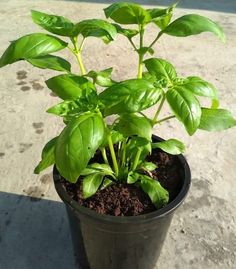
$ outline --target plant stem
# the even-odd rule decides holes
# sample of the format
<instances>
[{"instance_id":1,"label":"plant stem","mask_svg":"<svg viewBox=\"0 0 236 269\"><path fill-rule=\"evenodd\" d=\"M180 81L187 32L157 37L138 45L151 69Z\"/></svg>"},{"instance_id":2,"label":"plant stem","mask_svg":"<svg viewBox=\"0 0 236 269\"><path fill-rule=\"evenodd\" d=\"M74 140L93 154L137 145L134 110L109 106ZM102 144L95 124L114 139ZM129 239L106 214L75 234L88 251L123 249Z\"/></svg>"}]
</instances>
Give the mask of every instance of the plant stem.
<instances>
[{"instance_id":1,"label":"plant stem","mask_svg":"<svg viewBox=\"0 0 236 269\"><path fill-rule=\"evenodd\" d=\"M121 167L124 167L125 166L126 152L126 144L127 140L126 140L122 142L121 153Z\"/></svg>"},{"instance_id":2,"label":"plant stem","mask_svg":"<svg viewBox=\"0 0 236 269\"><path fill-rule=\"evenodd\" d=\"M106 151L104 147L103 147L99 150L101 150L102 156L105 163L109 165L108 159L107 158Z\"/></svg>"},{"instance_id":3,"label":"plant stem","mask_svg":"<svg viewBox=\"0 0 236 269\"><path fill-rule=\"evenodd\" d=\"M137 48L131 38L128 38L128 39L135 51L137 51Z\"/></svg>"},{"instance_id":4,"label":"plant stem","mask_svg":"<svg viewBox=\"0 0 236 269\"><path fill-rule=\"evenodd\" d=\"M150 49L158 40L161 36L162 34L162 32L159 32L157 36L154 40L149 46Z\"/></svg>"},{"instance_id":5,"label":"plant stem","mask_svg":"<svg viewBox=\"0 0 236 269\"><path fill-rule=\"evenodd\" d=\"M135 171L136 167L137 168L139 161L142 150L141 148L138 148L135 158L132 168L132 171Z\"/></svg>"},{"instance_id":6,"label":"plant stem","mask_svg":"<svg viewBox=\"0 0 236 269\"><path fill-rule=\"evenodd\" d=\"M175 116L173 115L171 116L169 116L164 118L160 120L155 122L155 124L158 124L162 122L166 121L170 119L175 118Z\"/></svg>"},{"instance_id":7,"label":"plant stem","mask_svg":"<svg viewBox=\"0 0 236 269\"><path fill-rule=\"evenodd\" d=\"M155 124L157 120L157 118L162 108L165 101L165 95L163 95L161 102L154 116L153 121L152 119L153 124Z\"/></svg>"},{"instance_id":8,"label":"plant stem","mask_svg":"<svg viewBox=\"0 0 236 269\"><path fill-rule=\"evenodd\" d=\"M82 41L80 47L78 47L78 41L77 37L72 39L71 40L74 46L74 52L73 52L76 57L77 60L79 64L82 76L83 75L87 74L86 73L85 66L84 68L83 62L81 56L81 54L84 42L84 38Z\"/></svg>"},{"instance_id":9,"label":"plant stem","mask_svg":"<svg viewBox=\"0 0 236 269\"><path fill-rule=\"evenodd\" d=\"M113 145L111 135L109 134L108 133L107 138L110 151L113 164L113 166L116 177L118 177L119 173L119 170L117 161Z\"/></svg>"},{"instance_id":10,"label":"plant stem","mask_svg":"<svg viewBox=\"0 0 236 269\"><path fill-rule=\"evenodd\" d=\"M143 47L143 42L144 30L143 26L140 26L140 42L139 53L138 51L139 55L138 69L138 73L137 77L140 78L142 78L142 71L143 67L142 69L143 57L144 55L142 51L141 50Z\"/></svg>"},{"instance_id":11,"label":"plant stem","mask_svg":"<svg viewBox=\"0 0 236 269\"><path fill-rule=\"evenodd\" d=\"M79 64L82 76L83 75L87 74L86 73L86 71L83 64L81 56L81 52L78 51L78 53L77 51L75 55Z\"/></svg>"}]
</instances>

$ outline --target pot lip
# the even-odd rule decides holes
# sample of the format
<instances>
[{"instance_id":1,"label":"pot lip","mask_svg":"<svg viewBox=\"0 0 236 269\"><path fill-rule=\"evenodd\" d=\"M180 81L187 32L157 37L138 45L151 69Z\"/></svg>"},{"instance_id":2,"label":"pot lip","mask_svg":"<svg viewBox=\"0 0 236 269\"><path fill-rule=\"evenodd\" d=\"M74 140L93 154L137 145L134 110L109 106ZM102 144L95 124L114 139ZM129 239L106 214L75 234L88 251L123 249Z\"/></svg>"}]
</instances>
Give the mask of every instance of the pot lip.
<instances>
[{"instance_id":1,"label":"pot lip","mask_svg":"<svg viewBox=\"0 0 236 269\"><path fill-rule=\"evenodd\" d=\"M133 223L137 222L142 223L151 221L158 218L162 218L172 213L180 206L186 197L190 187L191 181L191 173L190 168L184 156L181 154L176 156L183 167L184 173L184 182L182 187L179 193L174 200L162 208L152 212L146 214L135 216L120 216L104 215L100 214L95 211L88 208L82 206L68 195L60 182L60 176L56 172L57 170L54 164L53 171L53 177L56 190L62 201L74 211L76 211L90 218L95 219L98 221L113 223L119 224L124 223ZM153 138L156 140L163 141L163 139L153 134Z\"/></svg>"}]
</instances>

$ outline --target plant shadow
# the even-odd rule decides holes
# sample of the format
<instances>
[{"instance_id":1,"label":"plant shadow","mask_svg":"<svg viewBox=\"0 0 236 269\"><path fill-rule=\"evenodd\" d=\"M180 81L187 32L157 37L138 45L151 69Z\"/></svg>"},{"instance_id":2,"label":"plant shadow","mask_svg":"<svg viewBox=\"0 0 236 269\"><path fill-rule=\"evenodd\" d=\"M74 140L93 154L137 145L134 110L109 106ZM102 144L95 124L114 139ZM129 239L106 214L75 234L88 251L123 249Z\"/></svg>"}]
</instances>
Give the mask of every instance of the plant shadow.
<instances>
[{"instance_id":1,"label":"plant shadow","mask_svg":"<svg viewBox=\"0 0 236 269\"><path fill-rule=\"evenodd\" d=\"M66 210L64 204L60 202L53 201L42 199L36 199L31 197L13 194L12 193L0 192L0 268L9 269L43 269L53 269L78 268L75 263L75 258L73 254L73 250Z\"/></svg>"}]
</instances>

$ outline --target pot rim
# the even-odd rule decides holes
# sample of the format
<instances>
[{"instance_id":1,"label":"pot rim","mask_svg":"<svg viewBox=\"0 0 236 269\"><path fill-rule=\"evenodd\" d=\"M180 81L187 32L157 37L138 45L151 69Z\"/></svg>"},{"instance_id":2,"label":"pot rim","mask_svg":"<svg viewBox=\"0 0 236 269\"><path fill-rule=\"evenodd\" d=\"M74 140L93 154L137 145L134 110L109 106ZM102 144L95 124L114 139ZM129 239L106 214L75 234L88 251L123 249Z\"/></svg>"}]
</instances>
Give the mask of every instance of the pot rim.
<instances>
[{"instance_id":1,"label":"pot rim","mask_svg":"<svg viewBox=\"0 0 236 269\"><path fill-rule=\"evenodd\" d=\"M58 173L56 173L57 169L54 164L53 171L53 177L56 190L58 194L64 203L72 209L72 210L87 216L98 221L120 224L123 223L131 224L136 222L143 223L151 221L158 218L162 218L170 214L178 208L182 203L186 197L190 187L191 181L191 175L190 168L184 156L181 154L176 156L183 167L184 177L184 182L182 187L175 199L168 204L162 208L158 209L157 210L146 214L135 216L118 216L106 215L100 214L93 210L82 206L77 202L70 197L65 190L60 182L60 177ZM160 142L165 140L155 135L153 135L153 139L158 139Z\"/></svg>"}]
</instances>

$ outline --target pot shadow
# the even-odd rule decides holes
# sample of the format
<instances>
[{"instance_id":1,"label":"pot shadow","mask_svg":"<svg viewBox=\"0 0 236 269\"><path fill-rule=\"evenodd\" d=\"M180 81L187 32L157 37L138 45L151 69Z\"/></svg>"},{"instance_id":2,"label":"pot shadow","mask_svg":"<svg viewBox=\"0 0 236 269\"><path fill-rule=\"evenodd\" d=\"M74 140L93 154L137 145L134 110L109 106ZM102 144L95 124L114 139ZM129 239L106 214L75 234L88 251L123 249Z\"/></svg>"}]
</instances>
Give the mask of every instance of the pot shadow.
<instances>
[{"instance_id":1,"label":"pot shadow","mask_svg":"<svg viewBox=\"0 0 236 269\"><path fill-rule=\"evenodd\" d=\"M194 9L206 10L222 12L231 13L235 13L236 11L236 1L234 0L226 0L222 1L208 0L209 1L201 0L180 0L178 6L179 8ZM138 3L142 5L153 5L158 7L159 6L168 6L176 2L178 2L174 0L138 0L134 1L130 1L133 2ZM67 1L83 2L94 3L101 3L109 5L110 4L116 2L121 2L123 1L111 0L82 0L84 1L78 0L64 0Z\"/></svg>"},{"instance_id":2,"label":"pot shadow","mask_svg":"<svg viewBox=\"0 0 236 269\"><path fill-rule=\"evenodd\" d=\"M74 269L79 267L75 263L75 257L73 254L73 250L66 210L63 203L44 199L36 199L31 197L4 192L0 192L0 268L9 269L43 269L62 269L69 268Z\"/></svg>"}]
</instances>

